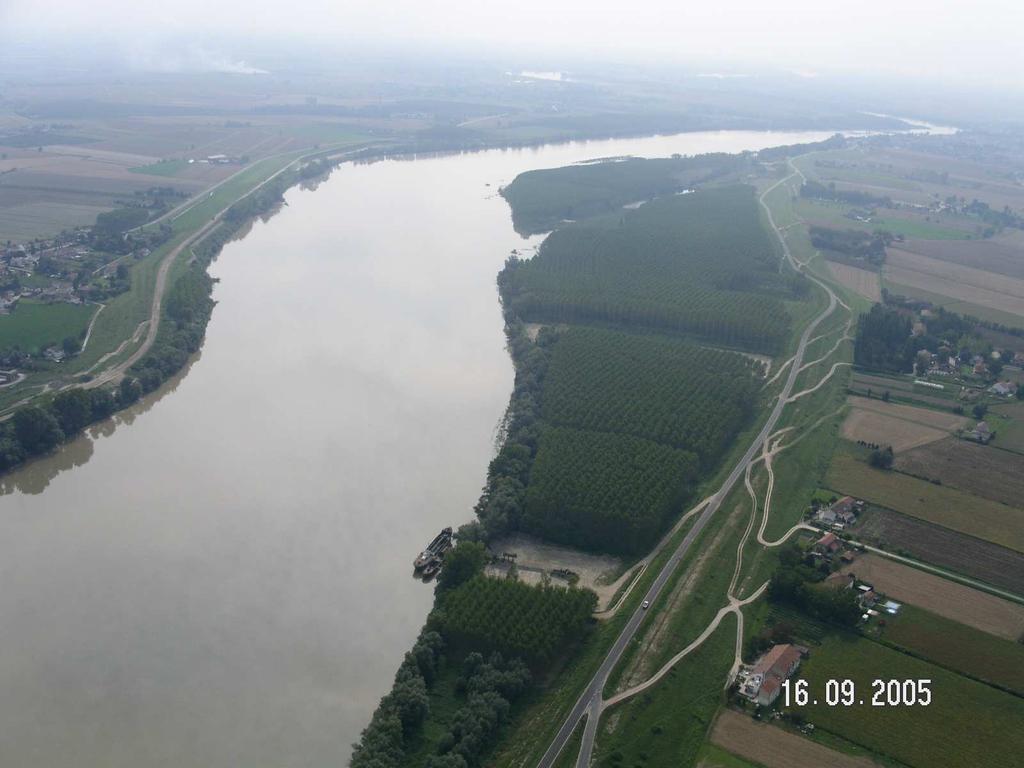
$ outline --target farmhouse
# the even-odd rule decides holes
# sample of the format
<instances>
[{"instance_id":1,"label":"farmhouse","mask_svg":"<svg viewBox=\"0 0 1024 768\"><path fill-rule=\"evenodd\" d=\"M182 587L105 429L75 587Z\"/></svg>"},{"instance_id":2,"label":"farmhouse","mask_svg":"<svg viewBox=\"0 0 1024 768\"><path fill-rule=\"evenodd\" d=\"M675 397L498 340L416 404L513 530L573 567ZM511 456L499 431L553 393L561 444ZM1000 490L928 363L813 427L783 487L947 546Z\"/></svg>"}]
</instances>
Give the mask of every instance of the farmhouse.
<instances>
[{"instance_id":1,"label":"farmhouse","mask_svg":"<svg viewBox=\"0 0 1024 768\"><path fill-rule=\"evenodd\" d=\"M814 543L814 549L823 554L833 554L843 547L841 543L834 533L827 533Z\"/></svg>"},{"instance_id":2,"label":"farmhouse","mask_svg":"<svg viewBox=\"0 0 1024 768\"><path fill-rule=\"evenodd\" d=\"M790 644L783 644L774 646L758 659L748 672L740 688L740 694L761 706L769 706L777 699L781 689L782 682L790 677L798 668L802 657L809 653L806 647Z\"/></svg>"},{"instance_id":3,"label":"farmhouse","mask_svg":"<svg viewBox=\"0 0 1024 768\"><path fill-rule=\"evenodd\" d=\"M993 439L994 435L986 421L982 421L977 423L976 427L972 430L968 431L963 434L964 439L970 440L985 445Z\"/></svg>"},{"instance_id":4,"label":"farmhouse","mask_svg":"<svg viewBox=\"0 0 1024 768\"><path fill-rule=\"evenodd\" d=\"M990 387L989 391L997 396L1008 397L1014 394L1017 388L1010 382L998 382L991 387Z\"/></svg>"}]
</instances>

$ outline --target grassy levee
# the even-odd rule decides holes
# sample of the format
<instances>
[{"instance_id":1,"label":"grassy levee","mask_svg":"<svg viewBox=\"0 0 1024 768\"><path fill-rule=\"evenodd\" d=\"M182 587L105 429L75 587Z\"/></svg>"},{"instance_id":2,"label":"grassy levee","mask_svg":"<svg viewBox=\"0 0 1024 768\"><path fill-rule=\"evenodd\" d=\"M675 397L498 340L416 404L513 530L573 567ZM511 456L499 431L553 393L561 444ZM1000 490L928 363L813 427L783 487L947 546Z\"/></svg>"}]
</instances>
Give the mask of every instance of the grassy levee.
<instances>
[{"instance_id":1,"label":"grassy levee","mask_svg":"<svg viewBox=\"0 0 1024 768\"><path fill-rule=\"evenodd\" d=\"M699 635L726 603L726 590L733 571L737 543L747 520L737 506L738 496L734 491L722 505L721 509L700 534L649 611L651 618L647 619L608 678L603 693L606 699L619 690L623 676L643 653L644 670L652 674ZM674 594L681 583L692 576L695 566L700 568L696 578L675 601Z\"/></svg>"},{"instance_id":2,"label":"grassy levee","mask_svg":"<svg viewBox=\"0 0 1024 768\"><path fill-rule=\"evenodd\" d=\"M598 736L594 764L602 768L622 765L681 766L693 764L699 754L717 710L724 700L724 683L732 663L734 640L737 627L735 616L726 616L713 634L689 656L685 658L656 685L634 698L605 713Z\"/></svg>"}]
</instances>

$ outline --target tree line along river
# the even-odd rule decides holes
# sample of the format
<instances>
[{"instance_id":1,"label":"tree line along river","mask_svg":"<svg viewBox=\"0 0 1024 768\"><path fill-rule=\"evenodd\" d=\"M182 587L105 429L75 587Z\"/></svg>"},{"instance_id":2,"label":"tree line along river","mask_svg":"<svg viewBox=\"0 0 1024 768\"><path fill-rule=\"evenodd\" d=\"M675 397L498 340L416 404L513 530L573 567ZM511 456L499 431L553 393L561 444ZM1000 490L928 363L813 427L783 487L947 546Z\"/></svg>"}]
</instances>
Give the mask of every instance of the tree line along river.
<instances>
[{"instance_id":1,"label":"tree line along river","mask_svg":"<svg viewBox=\"0 0 1024 768\"><path fill-rule=\"evenodd\" d=\"M419 630L432 600L432 589L411 578L411 559L440 528L470 519L514 378L505 345L494 277L511 249L530 249L542 239L519 239L498 189L520 172L601 157L735 152L827 138L827 132L705 132L343 165L315 189L293 188L283 209L225 248L211 271L220 280L204 349L187 371L143 402L0 482L0 764L69 767L306 767L342 764Z\"/></svg>"}]
</instances>

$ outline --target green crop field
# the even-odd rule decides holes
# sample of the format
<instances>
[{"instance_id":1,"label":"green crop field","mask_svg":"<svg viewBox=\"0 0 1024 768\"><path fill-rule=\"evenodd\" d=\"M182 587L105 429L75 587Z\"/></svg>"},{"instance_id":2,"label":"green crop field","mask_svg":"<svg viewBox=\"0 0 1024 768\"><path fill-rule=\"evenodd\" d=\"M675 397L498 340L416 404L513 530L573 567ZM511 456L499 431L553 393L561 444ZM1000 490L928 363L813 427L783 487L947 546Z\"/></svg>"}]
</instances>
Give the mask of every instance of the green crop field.
<instances>
[{"instance_id":1,"label":"green crop field","mask_svg":"<svg viewBox=\"0 0 1024 768\"><path fill-rule=\"evenodd\" d=\"M880 629L880 636L887 641L945 667L1013 690L1024 695L1024 645L979 630L910 605L905 605L898 616L888 619L885 627Z\"/></svg>"},{"instance_id":2,"label":"green crop field","mask_svg":"<svg viewBox=\"0 0 1024 768\"><path fill-rule=\"evenodd\" d=\"M851 742L915 768L977 768L1013 768L1020 765L1020 755L1024 753L1024 699L972 680L861 637L832 635L812 651L810 659L801 668L799 676L807 680L812 697L821 703L799 708L808 721ZM903 681L927 679L931 681L932 701L928 706L871 706L874 679ZM866 703L862 705L829 707L824 702L827 679L854 680L857 697Z\"/></svg>"},{"instance_id":3,"label":"green crop field","mask_svg":"<svg viewBox=\"0 0 1024 768\"><path fill-rule=\"evenodd\" d=\"M143 166L134 167L129 169L132 172L141 174L168 177L172 177L178 174L182 170L188 167L189 163L185 160L175 159L162 161Z\"/></svg>"},{"instance_id":4,"label":"green crop field","mask_svg":"<svg viewBox=\"0 0 1024 768\"><path fill-rule=\"evenodd\" d=\"M1020 551L1024 552L1024 510L984 499L949 487L939 485L893 471L886 471L873 468L855 456L851 448L842 445L835 452L825 480L827 488L867 500L887 508Z\"/></svg>"},{"instance_id":5,"label":"green crop field","mask_svg":"<svg viewBox=\"0 0 1024 768\"><path fill-rule=\"evenodd\" d=\"M65 338L72 337L78 339L85 330L97 309L96 305L78 305L66 303L57 303L47 304L23 299L18 302L13 312L9 315L0 317L0 349L8 349L16 346L24 350L38 350L50 344L60 344Z\"/></svg>"},{"instance_id":6,"label":"green crop field","mask_svg":"<svg viewBox=\"0 0 1024 768\"><path fill-rule=\"evenodd\" d=\"M1004 418L1005 422L996 437L998 447L1020 453L1024 453L1024 403L1019 402L995 406L992 410Z\"/></svg>"}]
</instances>

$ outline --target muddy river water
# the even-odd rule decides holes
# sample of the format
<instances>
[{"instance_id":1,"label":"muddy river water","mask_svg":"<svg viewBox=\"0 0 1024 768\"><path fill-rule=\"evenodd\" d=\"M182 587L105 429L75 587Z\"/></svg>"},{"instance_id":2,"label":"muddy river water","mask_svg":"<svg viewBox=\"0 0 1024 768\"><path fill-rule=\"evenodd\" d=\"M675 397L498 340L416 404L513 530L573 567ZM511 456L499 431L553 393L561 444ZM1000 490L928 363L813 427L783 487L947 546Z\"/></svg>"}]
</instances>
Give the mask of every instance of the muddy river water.
<instances>
[{"instance_id":1,"label":"muddy river water","mask_svg":"<svg viewBox=\"0 0 1024 768\"><path fill-rule=\"evenodd\" d=\"M5 479L0 498L0 765L90 768L314 767L346 765L350 749L423 622L433 589L411 578L412 557L442 527L470 519L514 377L505 346L494 277L511 249L535 245L516 236L498 188L522 171L606 156L737 151L825 138L825 133L714 132L560 145L342 166L316 189L291 189L284 209L226 247L211 270L220 280L205 346L188 371L141 405Z\"/></svg>"}]
</instances>

